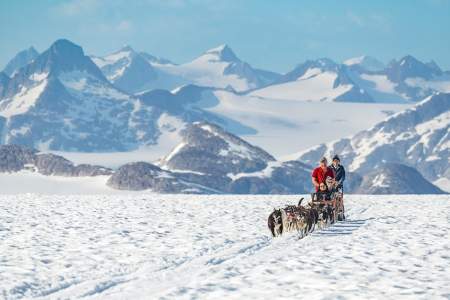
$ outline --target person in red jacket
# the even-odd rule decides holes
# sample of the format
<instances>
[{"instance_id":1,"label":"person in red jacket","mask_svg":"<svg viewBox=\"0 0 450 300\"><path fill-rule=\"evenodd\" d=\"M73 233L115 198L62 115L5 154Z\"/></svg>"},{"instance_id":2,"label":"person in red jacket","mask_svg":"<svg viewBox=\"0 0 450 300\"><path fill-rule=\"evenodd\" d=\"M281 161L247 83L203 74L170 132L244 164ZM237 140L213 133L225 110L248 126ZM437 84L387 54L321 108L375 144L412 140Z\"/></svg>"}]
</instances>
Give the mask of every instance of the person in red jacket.
<instances>
[{"instance_id":1,"label":"person in red jacket","mask_svg":"<svg viewBox=\"0 0 450 300\"><path fill-rule=\"evenodd\" d=\"M326 185L326 181L327 177L331 177L333 180L335 177L334 173L332 169L328 167L327 163L327 159L324 157L320 159L319 166L320 167L315 168L312 173L312 182L317 192L319 191L319 187L321 183L325 183Z\"/></svg>"}]
</instances>

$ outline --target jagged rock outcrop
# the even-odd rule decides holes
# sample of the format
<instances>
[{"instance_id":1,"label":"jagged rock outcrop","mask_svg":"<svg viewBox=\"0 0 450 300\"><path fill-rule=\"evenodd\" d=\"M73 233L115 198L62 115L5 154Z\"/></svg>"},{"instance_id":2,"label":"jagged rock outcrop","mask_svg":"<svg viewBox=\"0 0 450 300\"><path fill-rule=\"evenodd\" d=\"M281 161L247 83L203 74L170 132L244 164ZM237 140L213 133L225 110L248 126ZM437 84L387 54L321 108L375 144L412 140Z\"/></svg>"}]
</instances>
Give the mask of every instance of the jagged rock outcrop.
<instances>
[{"instance_id":1,"label":"jagged rock outcrop","mask_svg":"<svg viewBox=\"0 0 450 300\"><path fill-rule=\"evenodd\" d=\"M37 151L32 149L25 148L17 145L2 145L0 148L0 172L17 172L24 169L26 165L30 164L34 164L35 159Z\"/></svg>"},{"instance_id":2,"label":"jagged rock outcrop","mask_svg":"<svg viewBox=\"0 0 450 300\"><path fill-rule=\"evenodd\" d=\"M356 189L355 193L362 194L443 194L444 192L424 178L416 169L402 164L388 163L380 166L363 177L361 185Z\"/></svg>"},{"instance_id":3,"label":"jagged rock outcrop","mask_svg":"<svg viewBox=\"0 0 450 300\"><path fill-rule=\"evenodd\" d=\"M40 153L36 150L17 145L0 145L0 172L18 172L24 170L36 171L44 175L63 176L70 177L91 176L108 175L112 174L112 170L104 167L85 164L75 165L70 161L58 155L44 153Z\"/></svg>"},{"instance_id":4,"label":"jagged rock outcrop","mask_svg":"<svg viewBox=\"0 0 450 300\"><path fill-rule=\"evenodd\" d=\"M107 185L113 188L123 190L150 190L154 192L169 193L202 193L210 190L199 185L188 183L178 179L175 175L168 171L163 170L157 166L144 162L134 162L121 166L108 180Z\"/></svg>"},{"instance_id":5,"label":"jagged rock outcrop","mask_svg":"<svg viewBox=\"0 0 450 300\"><path fill-rule=\"evenodd\" d=\"M60 156L52 154L38 154L35 158L34 163L39 173L45 175L64 176L71 177L90 176L109 175L113 172L109 169L104 167L86 164L75 165L70 161Z\"/></svg>"}]
</instances>

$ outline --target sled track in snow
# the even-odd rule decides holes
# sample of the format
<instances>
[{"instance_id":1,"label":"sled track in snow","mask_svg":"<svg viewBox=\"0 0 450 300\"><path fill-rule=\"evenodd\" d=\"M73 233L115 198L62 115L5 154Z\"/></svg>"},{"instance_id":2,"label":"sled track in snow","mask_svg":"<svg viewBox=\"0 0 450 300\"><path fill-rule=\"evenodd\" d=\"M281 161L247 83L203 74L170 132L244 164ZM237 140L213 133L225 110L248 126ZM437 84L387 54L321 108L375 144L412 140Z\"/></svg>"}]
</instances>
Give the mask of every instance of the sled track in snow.
<instances>
[{"instance_id":1,"label":"sled track in snow","mask_svg":"<svg viewBox=\"0 0 450 300\"><path fill-rule=\"evenodd\" d=\"M0 196L0 298L11 299L37 298L42 299L68 298L99 299L192 299L295 298L301 295L309 299L335 298L339 296L347 298L405 298L424 299L449 297L450 242L447 237L450 233L450 196L350 196L346 199L347 220L314 232L300 240L294 231L273 240L266 226L267 216L273 208L288 203L296 203L297 196L186 196L181 195L121 196L56 196L22 195L23 196Z\"/></svg>"},{"instance_id":2,"label":"sled track in snow","mask_svg":"<svg viewBox=\"0 0 450 300\"><path fill-rule=\"evenodd\" d=\"M324 235L328 236L332 235L335 236L351 234L356 230L357 230L366 223L367 220L354 220L348 219L344 221L339 221L335 223L330 226L320 230L315 231L310 234L312 236L324 236Z\"/></svg>"}]
</instances>

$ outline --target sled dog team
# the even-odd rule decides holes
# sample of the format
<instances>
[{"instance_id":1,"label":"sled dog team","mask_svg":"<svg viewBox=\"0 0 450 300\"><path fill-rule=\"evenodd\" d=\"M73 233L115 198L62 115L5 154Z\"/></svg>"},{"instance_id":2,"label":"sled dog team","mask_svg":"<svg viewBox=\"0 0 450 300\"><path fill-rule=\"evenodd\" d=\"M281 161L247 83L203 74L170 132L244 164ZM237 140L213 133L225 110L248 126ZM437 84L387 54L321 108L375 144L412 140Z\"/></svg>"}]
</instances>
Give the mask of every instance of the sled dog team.
<instances>
[{"instance_id":1,"label":"sled dog team","mask_svg":"<svg viewBox=\"0 0 450 300\"><path fill-rule=\"evenodd\" d=\"M296 230L303 237L314 230L316 226L322 228L334 223L336 219L339 221L345 220L343 197L343 185L345 178L345 169L340 163L340 158L335 154L331 167L324 156L319 162L319 166L312 171L312 182L315 188L315 193L311 193L311 202L306 206L301 205L303 198L299 201L297 206L293 205L289 205L284 208L276 209L270 214L268 221L268 226L271 232L274 237L278 236L285 232Z\"/></svg>"}]
</instances>

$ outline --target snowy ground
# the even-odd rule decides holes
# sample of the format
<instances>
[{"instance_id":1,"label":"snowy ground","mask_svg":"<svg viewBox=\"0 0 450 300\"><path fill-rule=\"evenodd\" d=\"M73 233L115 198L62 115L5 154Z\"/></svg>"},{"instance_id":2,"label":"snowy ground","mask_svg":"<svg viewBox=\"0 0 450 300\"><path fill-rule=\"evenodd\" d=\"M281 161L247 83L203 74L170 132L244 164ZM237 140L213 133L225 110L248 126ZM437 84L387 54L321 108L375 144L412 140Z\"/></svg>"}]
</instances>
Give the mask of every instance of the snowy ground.
<instances>
[{"instance_id":1,"label":"snowy ground","mask_svg":"<svg viewBox=\"0 0 450 300\"><path fill-rule=\"evenodd\" d=\"M133 192L127 191L127 192L110 188L106 184L106 183L110 176L80 177L50 176L46 176L38 173L26 171L20 171L22 172L10 173L0 173L0 195L22 194L31 193L53 195L88 194L129 194Z\"/></svg>"},{"instance_id":2,"label":"snowy ground","mask_svg":"<svg viewBox=\"0 0 450 300\"><path fill-rule=\"evenodd\" d=\"M143 299L337 299L450 299L450 196L347 196L348 220L298 241L295 234L275 239L270 238L266 225L267 216L275 206L296 202L298 198L291 196L225 196L139 195L43 196L27 194L11 196L0 196L0 295L7 299L25 298L64 299L68 298Z\"/></svg>"}]
</instances>

